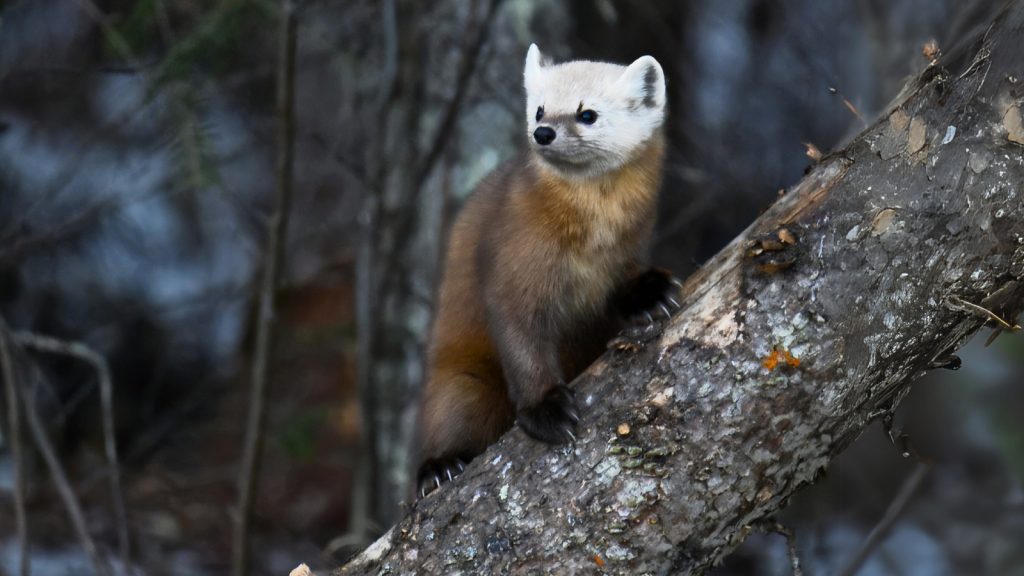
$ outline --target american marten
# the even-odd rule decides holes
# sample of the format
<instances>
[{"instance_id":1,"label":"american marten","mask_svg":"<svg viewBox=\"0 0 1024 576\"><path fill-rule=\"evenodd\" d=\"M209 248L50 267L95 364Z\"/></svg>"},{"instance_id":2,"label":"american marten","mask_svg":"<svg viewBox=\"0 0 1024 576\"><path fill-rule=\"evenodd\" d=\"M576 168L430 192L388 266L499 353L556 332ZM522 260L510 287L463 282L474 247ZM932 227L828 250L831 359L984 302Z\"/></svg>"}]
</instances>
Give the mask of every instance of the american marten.
<instances>
[{"instance_id":1,"label":"american marten","mask_svg":"<svg viewBox=\"0 0 1024 576\"><path fill-rule=\"evenodd\" d=\"M528 150L522 157L487 176L467 200L452 230L429 354L429 373L422 399L419 421L420 465L417 474L418 495L422 497L463 470L463 466L517 423L532 438L551 444L569 442L580 416L568 383L600 355L608 342L631 318L669 315L679 285L666 270L646 269L648 243L656 217L656 202L664 150L662 130L666 100L664 71L655 59L645 55L628 66L578 60L555 65L545 61L536 45L529 46L525 68Z\"/></svg>"}]
</instances>

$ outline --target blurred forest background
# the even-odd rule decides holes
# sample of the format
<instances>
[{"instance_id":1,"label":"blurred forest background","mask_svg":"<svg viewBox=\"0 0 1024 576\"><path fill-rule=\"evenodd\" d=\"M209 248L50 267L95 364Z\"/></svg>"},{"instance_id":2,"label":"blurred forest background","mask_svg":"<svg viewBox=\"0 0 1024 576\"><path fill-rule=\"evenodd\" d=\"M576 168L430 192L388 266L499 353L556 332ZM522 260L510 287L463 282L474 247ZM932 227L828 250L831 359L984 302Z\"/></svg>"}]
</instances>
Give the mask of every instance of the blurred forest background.
<instances>
[{"instance_id":1,"label":"blurred forest background","mask_svg":"<svg viewBox=\"0 0 1024 576\"><path fill-rule=\"evenodd\" d=\"M557 60L587 58L627 63L646 53L661 61L669 81L668 155L654 259L684 278L752 221L809 163L805 142L827 152L855 136L897 94L904 78L928 65L921 48L933 38L940 46L987 22L994 3L947 0L703 0L302 0L297 6L295 180L269 374L269 412L252 529L255 574L285 574L302 561L319 571L337 566L400 517L422 359L447 228L478 179L525 147L522 64L531 41ZM11 328L81 342L105 356L112 372L118 449L136 574L228 574L260 273L274 181L275 80L279 5L271 0L15 0L4 5L0 25L0 314ZM895 499L906 503L859 573L866 575L1024 575L1024 341L1006 334L986 349L983 334L961 353L963 370L930 374L915 384L896 423L933 464L922 477L876 426L832 464L827 478L795 498L780 520L795 529L806 575L839 574ZM86 364L59 355L30 353L43 375L34 399L103 555L113 556L118 543L103 443L98 380ZM92 574L42 459L33 450L26 456L28 520L33 574ZM790 575L784 538L754 535L714 573L721 575ZM0 573L18 574L8 427L0 435Z\"/></svg>"}]
</instances>

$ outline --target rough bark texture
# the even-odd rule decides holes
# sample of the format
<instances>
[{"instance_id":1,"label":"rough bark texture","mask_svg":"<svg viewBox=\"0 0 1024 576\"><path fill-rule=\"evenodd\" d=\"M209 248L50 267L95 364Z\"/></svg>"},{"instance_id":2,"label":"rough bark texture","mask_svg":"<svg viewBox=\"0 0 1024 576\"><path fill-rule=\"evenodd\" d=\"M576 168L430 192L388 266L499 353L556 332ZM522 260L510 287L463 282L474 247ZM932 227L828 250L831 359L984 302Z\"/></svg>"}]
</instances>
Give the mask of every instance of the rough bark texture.
<instances>
[{"instance_id":1,"label":"rough bark texture","mask_svg":"<svg viewBox=\"0 0 1024 576\"><path fill-rule=\"evenodd\" d=\"M827 157L746 231L687 282L684 307L661 332L630 334L575 382L582 415L576 444L558 450L530 440L517 428L472 463L457 480L416 505L396 527L336 574L701 574L742 542L757 521L775 514L795 491L808 484L873 421L894 409L914 379L952 353L991 318L970 303L1009 319L1024 303L1024 131L1019 108L1024 101L1024 6L1017 1L980 37L936 63L910 85L882 118L842 151ZM748 241L785 225L797 236L794 265L774 274L759 273L747 255ZM763 362L776 350L800 361L768 369Z\"/></svg>"}]
</instances>

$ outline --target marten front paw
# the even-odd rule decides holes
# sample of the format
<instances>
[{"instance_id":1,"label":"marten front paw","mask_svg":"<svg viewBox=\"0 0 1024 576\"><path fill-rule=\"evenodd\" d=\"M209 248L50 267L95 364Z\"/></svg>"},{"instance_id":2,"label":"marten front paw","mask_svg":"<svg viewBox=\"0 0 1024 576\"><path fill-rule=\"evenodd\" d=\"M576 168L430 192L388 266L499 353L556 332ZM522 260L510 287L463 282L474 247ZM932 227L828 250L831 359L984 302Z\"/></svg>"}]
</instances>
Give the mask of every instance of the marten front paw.
<instances>
[{"instance_id":1,"label":"marten front paw","mask_svg":"<svg viewBox=\"0 0 1024 576\"><path fill-rule=\"evenodd\" d=\"M635 320L645 320L652 325L655 319L667 318L680 307L680 289L682 285L668 270L657 268L651 268L634 279L624 286L617 302L620 312L628 318Z\"/></svg>"},{"instance_id":2,"label":"marten front paw","mask_svg":"<svg viewBox=\"0 0 1024 576\"><path fill-rule=\"evenodd\" d=\"M564 444L575 439L574 430L579 418L575 405L573 391L564 385L559 385L552 389L541 402L534 406L523 409L518 412L517 423L528 435L536 439L549 444Z\"/></svg>"},{"instance_id":3,"label":"marten front paw","mask_svg":"<svg viewBox=\"0 0 1024 576\"><path fill-rule=\"evenodd\" d=\"M444 457L428 460L421 465L417 477L417 498L423 498L438 488L444 483L451 480L462 472L466 465L466 461L457 457Z\"/></svg>"}]
</instances>

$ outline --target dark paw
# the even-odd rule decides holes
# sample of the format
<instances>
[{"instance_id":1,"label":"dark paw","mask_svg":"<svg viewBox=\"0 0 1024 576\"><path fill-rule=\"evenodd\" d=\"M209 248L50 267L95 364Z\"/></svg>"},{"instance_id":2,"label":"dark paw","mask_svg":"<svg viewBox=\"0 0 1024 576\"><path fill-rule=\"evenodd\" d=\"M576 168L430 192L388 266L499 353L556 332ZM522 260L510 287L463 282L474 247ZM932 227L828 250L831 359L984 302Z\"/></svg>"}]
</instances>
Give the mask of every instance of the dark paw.
<instances>
[{"instance_id":1,"label":"dark paw","mask_svg":"<svg viewBox=\"0 0 1024 576\"><path fill-rule=\"evenodd\" d=\"M428 460L421 465L417 477L417 498L423 498L438 488L444 483L453 479L463 471L467 462L459 457L444 457Z\"/></svg>"},{"instance_id":2,"label":"dark paw","mask_svg":"<svg viewBox=\"0 0 1024 576\"><path fill-rule=\"evenodd\" d=\"M680 307L680 293L681 283L671 275L667 269L652 268L634 279L624 286L617 302L620 313L636 322L646 322L652 325L656 319L663 319L668 317Z\"/></svg>"},{"instance_id":3,"label":"dark paw","mask_svg":"<svg viewBox=\"0 0 1024 576\"><path fill-rule=\"evenodd\" d=\"M559 385L552 389L541 402L534 406L519 411L517 418L517 423L528 435L536 439L549 444L564 444L575 439L574 429L579 418L575 405L573 392L566 385Z\"/></svg>"},{"instance_id":4,"label":"dark paw","mask_svg":"<svg viewBox=\"0 0 1024 576\"><path fill-rule=\"evenodd\" d=\"M787 227L780 227L774 231L757 237L747 242L746 247L746 257L751 259L759 272L767 274L773 274L790 267L797 259L798 255L796 250L797 238Z\"/></svg>"}]
</instances>

